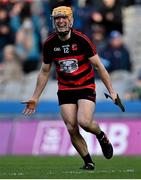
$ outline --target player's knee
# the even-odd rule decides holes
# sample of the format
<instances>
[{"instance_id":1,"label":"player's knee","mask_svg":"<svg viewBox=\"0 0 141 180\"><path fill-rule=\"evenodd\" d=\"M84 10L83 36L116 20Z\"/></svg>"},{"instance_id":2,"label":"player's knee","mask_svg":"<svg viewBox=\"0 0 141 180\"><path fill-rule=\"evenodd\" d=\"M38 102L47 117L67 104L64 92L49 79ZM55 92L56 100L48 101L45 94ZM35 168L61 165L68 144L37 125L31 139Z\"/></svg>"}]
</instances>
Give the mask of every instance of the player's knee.
<instances>
[{"instance_id":1,"label":"player's knee","mask_svg":"<svg viewBox=\"0 0 141 180\"><path fill-rule=\"evenodd\" d=\"M81 127L82 128L86 131L90 131L89 130L91 126L91 124L89 120L80 119L78 122L79 122L79 124Z\"/></svg>"},{"instance_id":2,"label":"player's knee","mask_svg":"<svg viewBox=\"0 0 141 180\"><path fill-rule=\"evenodd\" d=\"M75 125L67 124L67 129L70 135L75 135L78 131L78 129Z\"/></svg>"}]
</instances>

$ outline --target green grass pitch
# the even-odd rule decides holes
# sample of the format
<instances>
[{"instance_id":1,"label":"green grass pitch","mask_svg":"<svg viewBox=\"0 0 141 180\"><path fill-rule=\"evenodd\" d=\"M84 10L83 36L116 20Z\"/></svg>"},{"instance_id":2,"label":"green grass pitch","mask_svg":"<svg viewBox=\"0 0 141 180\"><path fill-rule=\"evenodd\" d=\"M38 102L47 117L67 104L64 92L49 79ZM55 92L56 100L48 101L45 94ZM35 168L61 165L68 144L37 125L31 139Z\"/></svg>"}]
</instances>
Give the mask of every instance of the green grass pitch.
<instances>
[{"instance_id":1,"label":"green grass pitch","mask_svg":"<svg viewBox=\"0 0 141 180\"><path fill-rule=\"evenodd\" d=\"M79 167L83 166L83 162L79 156L68 157L48 156L1 156L0 159L0 179L103 179L123 179L137 179L141 178L141 156L128 157L120 156L116 156L114 157L110 160L106 160L104 157L100 156L93 157L94 162L95 160L96 165L96 169L93 171L80 170Z\"/></svg>"}]
</instances>

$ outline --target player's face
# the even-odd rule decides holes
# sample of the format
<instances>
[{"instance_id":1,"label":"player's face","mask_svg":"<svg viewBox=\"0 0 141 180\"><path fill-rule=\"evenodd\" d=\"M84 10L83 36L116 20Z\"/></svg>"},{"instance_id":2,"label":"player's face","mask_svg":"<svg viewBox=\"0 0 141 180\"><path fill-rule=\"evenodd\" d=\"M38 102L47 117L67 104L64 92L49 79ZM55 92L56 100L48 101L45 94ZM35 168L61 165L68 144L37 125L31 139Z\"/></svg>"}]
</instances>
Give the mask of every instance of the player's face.
<instances>
[{"instance_id":1,"label":"player's face","mask_svg":"<svg viewBox=\"0 0 141 180\"><path fill-rule=\"evenodd\" d=\"M70 22L67 16L58 16L60 17L55 17L54 20L54 24L57 31L57 32L61 33L65 32L69 32L70 28Z\"/></svg>"}]
</instances>

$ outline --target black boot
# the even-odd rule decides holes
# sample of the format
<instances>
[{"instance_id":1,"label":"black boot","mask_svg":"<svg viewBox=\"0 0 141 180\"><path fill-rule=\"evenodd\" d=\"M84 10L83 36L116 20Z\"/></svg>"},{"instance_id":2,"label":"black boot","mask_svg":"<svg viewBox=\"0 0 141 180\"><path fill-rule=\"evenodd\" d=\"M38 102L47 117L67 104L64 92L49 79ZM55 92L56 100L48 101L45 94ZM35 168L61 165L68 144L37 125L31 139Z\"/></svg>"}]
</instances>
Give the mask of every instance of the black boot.
<instances>
[{"instance_id":1,"label":"black boot","mask_svg":"<svg viewBox=\"0 0 141 180\"><path fill-rule=\"evenodd\" d=\"M113 149L112 145L106 135L102 130L100 134L100 135L97 136L97 138L101 146L103 154L105 157L105 158L109 159L112 158L113 154Z\"/></svg>"}]
</instances>

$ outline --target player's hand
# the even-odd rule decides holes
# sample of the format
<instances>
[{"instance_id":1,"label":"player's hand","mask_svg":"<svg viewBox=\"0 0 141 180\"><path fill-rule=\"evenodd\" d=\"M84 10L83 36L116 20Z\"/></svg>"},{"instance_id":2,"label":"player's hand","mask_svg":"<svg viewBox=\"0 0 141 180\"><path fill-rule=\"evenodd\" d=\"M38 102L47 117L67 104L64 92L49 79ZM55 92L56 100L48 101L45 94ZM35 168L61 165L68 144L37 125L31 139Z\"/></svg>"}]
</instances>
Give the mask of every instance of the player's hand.
<instances>
[{"instance_id":1,"label":"player's hand","mask_svg":"<svg viewBox=\"0 0 141 180\"><path fill-rule=\"evenodd\" d=\"M115 104L119 106L120 109L124 112L125 112L125 108L124 105L123 105L121 100L119 96L116 92L112 92L111 94L110 92L110 95L106 93L104 93L106 98L111 98Z\"/></svg>"},{"instance_id":2,"label":"player's hand","mask_svg":"<svg viewBox=\"0 0 141 180\"><path fill-rule=\"evenodd\" d=\"M115 92L111 92L113 93L110 93L112 99L114 103L115 103L115 102L117 98L117 93Z\"/></svg>"},{"instance_id":3,"label":"player's hand","mask_svg":"<svg viewBox=\"0 0 141 180\"><path fill-rule=\"evenodd\" d=\"M30 100L26 101L21 101L21 103L26 105L26 106L22 113L25 115L31 115L35 113L36 108L37 104L37 100Z\"/></svg>"}]
</instances>

